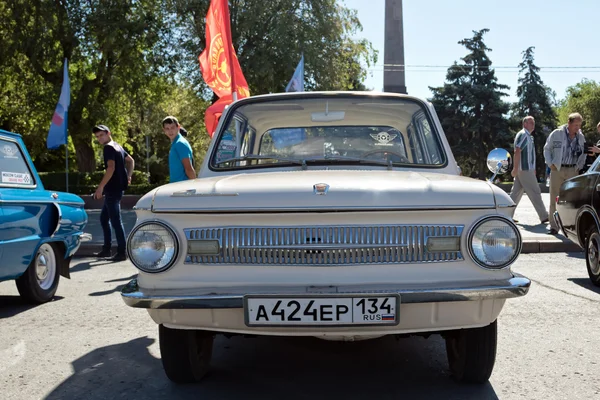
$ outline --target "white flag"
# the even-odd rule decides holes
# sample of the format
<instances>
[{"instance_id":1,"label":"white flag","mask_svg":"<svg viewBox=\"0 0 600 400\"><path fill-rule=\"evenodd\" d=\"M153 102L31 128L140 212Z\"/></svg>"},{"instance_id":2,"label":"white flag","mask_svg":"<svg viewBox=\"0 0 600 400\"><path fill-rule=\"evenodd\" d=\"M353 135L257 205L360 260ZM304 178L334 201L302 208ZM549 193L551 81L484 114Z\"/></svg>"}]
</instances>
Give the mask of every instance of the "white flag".
<instances>
[{"instance_id":1,"label":"white flag","mask_svg":"<svg viewBox=\"0 0 600 400\"><path fill-rule=\"evenodd\" d=\"M302 54L301 59L296 68L292 78L286 87L286 92L304 92L304 59Z\"/></svg>"}]
</instances>

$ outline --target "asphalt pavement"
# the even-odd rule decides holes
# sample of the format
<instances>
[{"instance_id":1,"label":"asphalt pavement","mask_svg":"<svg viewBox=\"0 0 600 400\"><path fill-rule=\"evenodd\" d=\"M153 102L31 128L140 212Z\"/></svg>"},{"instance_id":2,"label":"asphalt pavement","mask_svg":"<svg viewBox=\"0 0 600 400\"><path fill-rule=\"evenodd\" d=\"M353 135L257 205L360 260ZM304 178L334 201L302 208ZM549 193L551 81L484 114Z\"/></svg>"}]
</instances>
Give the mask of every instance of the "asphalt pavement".
<instances>
[{"instance_id":1,"label":"asphalt pavement","mask_svg":"<svg viewBox=\"0 0 600 400\"><path fill-rule=\"evenodd\" d=\"M562 234L554 235L550 235L546 233L546 225L540 223L540 221L531 202L525 194L516 210L514 217L518 221L518 225L523 239L523 248L522 253L568 252L575 252L582 251L581 247L567 239ZM100 210L89 209L87 210L89 222L84 231L92 235L92 241L83 243L78 251L77 256L91 256L93 253L101 250L103 242L103 235L101 226L99 220ZM126 234L129 234L136 222L136 215L134 210L130 209L122 209L122 218ZM542 198L548 208L550 199L548 193L542 193ZM116 250L116 241L113 234L113 249Z\"/></svg>"},{"instance_id":2,"label":"asphalt pavement","mask_svg":"<svg viewBox=\"0 0 600 400\"><path fill-rule=\"evenodd\" d=\"M110 399L290 399L448 399L475 400L496 399L511 400L600 399L600 385L597 372L600 361L598 334L600 330L600 289L591 285L586 272L585 261L579 253L550 253L542 255L523 254L512 269L532 279L531 289L525 297L507 300L498 320L498 347L495 367L489 383L482 385L459 385L449 377L444 341L438 336L400 338L388 337L358 342L331 342L314 338L268 337L226 337L219 335L215 341L211 371L201 384L175 385L167 379L161 365L157 327L145 310L127 307L120 298L120 288L137 274L130 262L109 263L88 258L74 259L70 280L61 279L55 301L39 306L26 305L19 299L14 282L0 282L0 391L2 400L65 399L105 400Z\"/></svg>"}]
</instances>

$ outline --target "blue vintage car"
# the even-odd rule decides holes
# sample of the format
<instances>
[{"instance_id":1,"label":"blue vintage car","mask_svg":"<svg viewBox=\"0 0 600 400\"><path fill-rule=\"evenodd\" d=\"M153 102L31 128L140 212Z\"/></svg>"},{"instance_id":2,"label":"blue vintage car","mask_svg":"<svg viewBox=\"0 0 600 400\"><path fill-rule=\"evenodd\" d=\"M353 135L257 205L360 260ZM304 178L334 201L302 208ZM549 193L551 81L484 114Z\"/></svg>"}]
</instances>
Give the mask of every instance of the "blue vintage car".
<instances>
[{"instance_id":1,"label":"blue vintage car","mask_svg":"<svg viewBox=\"0 0 600 400\"><path fill-rule=\"evenodd\" d=\"M20 135L0 130L0 281L15 280L20 294L26 300L33 303L43 303L52 299L57 289L60 275L70 279L69 268L71 258L78 249L84 235L83 230L88 220L84 207L84 202L79 196L72 194L45 190L33 163Z\"/></svg>"}]
</instances>

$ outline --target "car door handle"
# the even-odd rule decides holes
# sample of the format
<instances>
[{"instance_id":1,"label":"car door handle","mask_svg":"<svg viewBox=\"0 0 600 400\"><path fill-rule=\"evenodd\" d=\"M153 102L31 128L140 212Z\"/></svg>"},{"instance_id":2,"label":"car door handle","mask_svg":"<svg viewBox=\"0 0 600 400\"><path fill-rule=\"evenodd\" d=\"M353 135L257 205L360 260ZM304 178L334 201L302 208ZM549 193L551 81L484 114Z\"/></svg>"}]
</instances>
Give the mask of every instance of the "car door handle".
<instances>
[{"instance_id":1,"label":"car door handle","mask_svg":"<svg viewBox=\"0 0 600 400\"><path fill-rule=\"evenodd\" d=\"M56 193L52 193L51 196L53 199L58 199L58 194Z\"/></svg>"}]
</instances>

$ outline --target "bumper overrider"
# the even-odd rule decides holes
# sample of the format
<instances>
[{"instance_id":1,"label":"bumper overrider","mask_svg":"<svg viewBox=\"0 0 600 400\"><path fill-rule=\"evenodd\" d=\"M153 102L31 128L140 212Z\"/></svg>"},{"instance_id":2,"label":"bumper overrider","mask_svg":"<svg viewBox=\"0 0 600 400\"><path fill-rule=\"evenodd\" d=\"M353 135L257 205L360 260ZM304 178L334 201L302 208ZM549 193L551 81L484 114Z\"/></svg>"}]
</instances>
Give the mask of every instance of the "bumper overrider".
<instances>
[{"instance_id":1,"label":"bumper overrider","mask_svg":"<svg viewBox=\"0 0 600 400\"><path fill-rule=\"evenodd\" d=\"M241 293L239 288L232 289L220 288L218 293L213 290L203 289L207 293L202 293L197 289L141 289L138 285L137 279L133 279L122 289L121 294L123 300L129 307L152 309L232 309L244 307L244 296L249 295L288 295L317 297L321 295L375 294L384 294L399 295L403 304L473 301L493 299L505 299L519 297L526 295L532 282L522 275L514 274L512 278L504 280L480 281L473 283L446 283L436 287L421 285L407 285L400 288L396 287L374 286L329 287L326 292L320 292L310 287L267 287L247 293Z\"/></svg>"}]
</instances>

